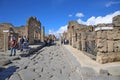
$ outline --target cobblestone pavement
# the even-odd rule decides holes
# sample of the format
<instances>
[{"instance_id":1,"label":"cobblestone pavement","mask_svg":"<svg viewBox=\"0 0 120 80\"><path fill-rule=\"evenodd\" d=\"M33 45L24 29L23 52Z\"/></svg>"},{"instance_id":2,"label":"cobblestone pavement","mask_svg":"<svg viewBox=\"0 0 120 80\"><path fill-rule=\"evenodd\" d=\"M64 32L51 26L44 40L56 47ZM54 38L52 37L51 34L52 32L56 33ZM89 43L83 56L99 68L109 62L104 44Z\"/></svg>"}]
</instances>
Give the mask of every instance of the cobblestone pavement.
<instances>
[{"instance_id":1,"label":"cobblestone pavement","mask_svg":"<svg viewBox=\"0 0 120 80\"><path fill-rule=\"evenodd\" d=\"M4 68L0 68L0 80L120 80L120 78L119 76L115 76L109 75L108 74L104 72L101 74L99 74L96 72L91 68L85 67L81 67L80 63L76 60L76 58L72 56L72 54L68 51L64 47L56 45L52 45L54 46L45 47L38 51L34 53L34 54L27 57L24 57L19 60L14 60L12 64L10 64Z\"/></svg>"}]
</instances>

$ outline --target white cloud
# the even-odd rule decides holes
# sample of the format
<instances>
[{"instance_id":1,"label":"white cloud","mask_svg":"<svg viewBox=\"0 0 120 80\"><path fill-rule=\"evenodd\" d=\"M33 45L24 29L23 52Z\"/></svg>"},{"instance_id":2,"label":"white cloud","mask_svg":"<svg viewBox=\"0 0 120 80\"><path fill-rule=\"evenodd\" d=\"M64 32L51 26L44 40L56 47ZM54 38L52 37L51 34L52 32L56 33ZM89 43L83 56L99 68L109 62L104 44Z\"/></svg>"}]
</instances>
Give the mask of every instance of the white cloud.
<instances>
[{"instance_id":1,"label":"white cloud","mask_svg":"<svg viewBox=\"0 0 120 80\"><path fill-rule=\"evenodd\" d=\"M80 19L76 20L81 24L92 25L94 25L102 23L112 23L112 18L117 15L120 15L120 11L115 11L117 12L112 13L102 17L103 16L93 17L95 16L90 17L87 21L83 21Z\"/></svg>"},{"instance_id":2,"label":"white cloud","mask_svg":"<svg viewBox=\"0 0 120 80\"><path fill-rule=\"evenodd\" d=\"M76 15L74 16L79 17L84 17L83 13L76 13Z\"/></svg>"},{"instance_id":3,"label":"white cloud","mask_svg":"<svg viewBox=\"0 0 120 80\"><path fill-rule=\"evenodd\" d=\"M58 33L62 33L67 31L67 25L63 26L61 26L57 32Z\"/></svg>"},{"instance_id":4,"label":"white cloud","mask_svg":"<svg viewBox=\"0 0 120 80\"><path fill-rule=\"evenodd\" d=\"M57 36L58 37L60 33L66 32L67 30L67 25L63 26L61 26L57 31L51 30L49 30L49 34L53 34Z\"/></svg>"},{"instance_id":5,"label":"white cloud","mask_svg":"<svg viewBox=\"0 0 120 80\"><path fill-rule=\"evenodd\" d=\"M120 4L120 1L115 2L111 1L109 2L104 6L109 7L116 4Z\"/></svg>"},{"instance_id":6,"label":"white cloud","mask_svg":"<svg viewBox=\"0 0 120 80\"><path fill-rule=\"evenodd\" d=\"M55 34L55 31L53 30L49 30L49 34Z\"/></svg>"},{"instance_id":7,"label":"white cloud","mask_svg":"<svg viewBox=\"0 0 120 80\"><path fill-rule=\"evenodd\" d=\"M96 25L100 23L112 23L112 18L115 16L120 15L120 11L116 11L116 12L109 14L105 16L101 16L95 17L93 16L87 19L87 21L84 21L80 19L76 20L79 22L77 23L88 25ZM61 26L57 31L51 30L49 30L49 34L53 34L57 36L58 37L60 33L66 32L67 30L67 25L63 26Z\"/></svg>"},{"instance_id":8,"label":"white cloud","mask_svg":"<svg viewBox=\"0 0 120 80\"><path fill-rule=\"evenodd\" d=\"M72 17L74 15L70 14L69 13L68 17Z\"/></svg>"},{"instance_id":9,"label":"white cloud","mask_svg":"<svg viewBox=\"0 0 120 80\"><path fill-rule=\"evenodd\" d=\"M85 22L80 19L78 19L77 22L81 24L86 24L86 22Z\"/></svg>"}]
</instances>

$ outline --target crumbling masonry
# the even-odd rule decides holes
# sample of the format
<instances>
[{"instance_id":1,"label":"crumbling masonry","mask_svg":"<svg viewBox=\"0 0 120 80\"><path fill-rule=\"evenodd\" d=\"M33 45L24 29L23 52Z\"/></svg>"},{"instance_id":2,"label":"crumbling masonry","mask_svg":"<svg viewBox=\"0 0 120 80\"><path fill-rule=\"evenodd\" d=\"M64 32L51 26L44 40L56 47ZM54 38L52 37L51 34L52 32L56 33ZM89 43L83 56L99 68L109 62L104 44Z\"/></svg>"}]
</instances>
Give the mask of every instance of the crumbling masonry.
<instances>
[{"instance_id":1,"label":"crumbling masonry","mask_svg":"<svg viewBox=\"0 0 120 80\"><path fill-rule=\"evenodd\" d=\"M9 23L1 23L0 26L0 51L4 51L5 49L8 50L9 48L9 42L11 33L12 34L12 36L13 34L19 43L19 38L22 36L26 36L28 38L29 44L33 44L45 41L43 40L45 35L44 31L44 27L41 26L41 22L40 21L35 18L37 17L33 17L33 16L29 18L28 17L27 24L25 26L15 27L11 24ZM5 31L7 32L4 32Z\"/></svg>"},{"instance_id":2,"label":"crumbling masonry","mask_svg":"<svg viewBox=\"0 0 120 80\"><path fill-rule=\"evenodd\" d=\"M85 51L88 53L89 53L96 56L96 61L100 63L105 63L117 61L120 61L120 15L114 17L112 23L110 24L100 24L93 26L88 26L80 24L79 23L75 21L71 21L68 23L68 27L67 36L65 34L64 36L68 41L69 39L69 44L74 47L80 50Z\"/></svg>"}]
</instances>

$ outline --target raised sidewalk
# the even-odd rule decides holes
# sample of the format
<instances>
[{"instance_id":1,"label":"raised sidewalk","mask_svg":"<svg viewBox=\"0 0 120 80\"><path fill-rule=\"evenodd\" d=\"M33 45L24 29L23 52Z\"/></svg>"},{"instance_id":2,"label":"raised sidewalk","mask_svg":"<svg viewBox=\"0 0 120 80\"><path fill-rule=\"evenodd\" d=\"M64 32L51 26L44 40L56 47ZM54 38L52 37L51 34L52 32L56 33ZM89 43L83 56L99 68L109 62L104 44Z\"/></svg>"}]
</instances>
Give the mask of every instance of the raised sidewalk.
<instances>
[{"instance_id":1,"label":"raised sidewalk","mask_svg":"<svg viewBox=\"0 0 120 80\"><path fill-rule=\"evenodd\" d=\"M103 64L101 64L92 59L86 55L81 51L76 49L69 45L64 45L64 46L77 60L81 65L81 67L88 67L93 68L96 72L100 73L102 71L106 71L110 74L116 76L120 76L120 60L119 62L115 62Z\"/></svg>"}]
</instances>

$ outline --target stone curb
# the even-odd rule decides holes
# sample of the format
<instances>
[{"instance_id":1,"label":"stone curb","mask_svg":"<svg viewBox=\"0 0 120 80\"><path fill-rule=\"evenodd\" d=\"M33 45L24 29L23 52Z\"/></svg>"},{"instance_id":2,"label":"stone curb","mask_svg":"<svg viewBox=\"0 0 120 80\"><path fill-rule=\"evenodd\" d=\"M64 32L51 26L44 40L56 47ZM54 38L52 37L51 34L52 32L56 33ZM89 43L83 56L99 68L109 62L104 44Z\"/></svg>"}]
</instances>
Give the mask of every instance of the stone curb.
<instances>
[{"instance_id":1,"label":"stone curb","mask_svg":"<svg viewBox=\"0 0 120 80\"><path fill-rule=\"evenodd\" d=\"M4 57L3 55L3 59L0 60L0 66L4 66L9 64L13 62L11 61L18 60L21 58L18 56L8 57Z\"/></svg>"},{"instance_id":2,"label":"stone curb","mask_svg":"<svg viewBox=\"0 0 120 80\"><path fill-rule=\"evenodd\" d=\"M39 50L45 46L44 44L36 47L35 47L27 49L24 49L22 53L19 55L22 57L26 57L32 55Z\"/></svg>"},{"instance_id":3,"label":"stone curb","mask_svg":"<svg viewBox=\"0 0 120 80\"><path fill-rule=\"evenodd\" d=\"M11 60L7 59L4 59L0 60L0 66L4 66L8 64L12 63Z\"/></svg>"}]
</instances>

